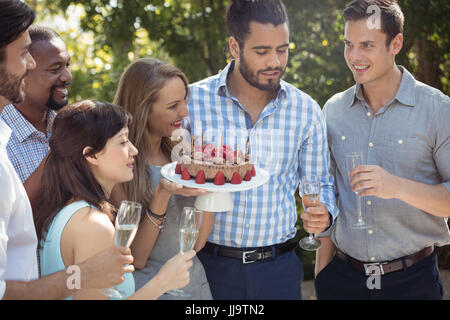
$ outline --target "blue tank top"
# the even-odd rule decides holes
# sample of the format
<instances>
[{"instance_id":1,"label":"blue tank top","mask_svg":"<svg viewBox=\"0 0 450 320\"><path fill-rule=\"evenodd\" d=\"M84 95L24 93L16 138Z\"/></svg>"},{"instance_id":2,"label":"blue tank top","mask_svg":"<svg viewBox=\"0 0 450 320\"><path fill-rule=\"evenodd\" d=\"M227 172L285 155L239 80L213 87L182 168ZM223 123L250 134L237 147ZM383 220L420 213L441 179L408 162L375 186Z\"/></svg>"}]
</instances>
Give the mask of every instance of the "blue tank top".
<instances>
[{"instance_id":1,"label":"blue tank top","mask_svg":"<svg viewBox=\"0 0 450 320\"><path fill-rule=\"evenodd\" d=\"M41 272L42 276L45 276L66 269L61 254L60 242L63 231L67 223L75 212L87 206L95 208L85 201L78 201L70 204L58 212L53 221L46 235L45 239L41 240L40 258ZM121 284L117 286L118 290L125 292L128 296L132 295L135 291L134 279L132 273L127 273L123 275L125 279ZM66 299L71 300L71 296Z\"/></svg>"}]
</instances>

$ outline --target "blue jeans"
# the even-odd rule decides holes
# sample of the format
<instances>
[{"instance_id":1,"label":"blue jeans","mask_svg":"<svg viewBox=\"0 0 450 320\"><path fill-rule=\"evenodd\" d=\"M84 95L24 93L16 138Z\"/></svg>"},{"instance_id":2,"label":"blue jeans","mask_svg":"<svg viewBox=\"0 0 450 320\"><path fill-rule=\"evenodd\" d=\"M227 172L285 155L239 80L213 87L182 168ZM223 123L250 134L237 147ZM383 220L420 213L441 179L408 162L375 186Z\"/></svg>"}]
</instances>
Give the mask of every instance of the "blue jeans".
<instances>
[{"instance_id":1,"label":"blue jeans","mask_svg":"<svg viewBox=\"0 0 450 320\"><path fill-rule=\"evenodd\" d=\"M381 276L378 288L366 284L369 278L360 271L356 270L350 266L344 261L335 256L331 262L322 270L318 274L315 281L316 294L318 299L331 299L336 300L340 299L357 300L376 300L380 299L387 300L406 299L411 300L415 299L428 300L442 300L444 293L442 281L437 264L436 252L407 268Z\"/></svg>"},{"instance_id":2,"label":"blue jeans","mask_svg":"<svg viewBox=\"0 0 450 320\"><path fill-rule=\"evenodd\" d=\"M303 278L303 268L301 262L293 250L279 256L247 264L243 264L241 260L233 258L224 257L199 251L197 255L201 261L205 269L212 295L214 300L301 300L301 282Z\"/></svg>"}]
</instances>

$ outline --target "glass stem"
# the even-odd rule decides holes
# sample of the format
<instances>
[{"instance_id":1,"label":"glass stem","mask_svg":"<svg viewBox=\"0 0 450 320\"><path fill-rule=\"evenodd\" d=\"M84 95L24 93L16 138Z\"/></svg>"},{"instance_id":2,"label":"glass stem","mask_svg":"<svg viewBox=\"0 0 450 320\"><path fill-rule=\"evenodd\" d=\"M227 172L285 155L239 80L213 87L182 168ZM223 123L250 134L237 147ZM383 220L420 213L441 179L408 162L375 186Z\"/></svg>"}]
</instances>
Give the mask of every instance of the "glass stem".
<instances>
[{"instance_id":1,"label":"glass stem","mask_svg":"<svg viewBox=\"0 0 450 320\"><path fill-rule=\"evenodd\" d=\"M358 220L360 222L362 222L363 218L362 220L362 212L361 203L362 201L361 196L360 198L358 194L357 197L357 204Z\"/></svg>"}]
</instances>

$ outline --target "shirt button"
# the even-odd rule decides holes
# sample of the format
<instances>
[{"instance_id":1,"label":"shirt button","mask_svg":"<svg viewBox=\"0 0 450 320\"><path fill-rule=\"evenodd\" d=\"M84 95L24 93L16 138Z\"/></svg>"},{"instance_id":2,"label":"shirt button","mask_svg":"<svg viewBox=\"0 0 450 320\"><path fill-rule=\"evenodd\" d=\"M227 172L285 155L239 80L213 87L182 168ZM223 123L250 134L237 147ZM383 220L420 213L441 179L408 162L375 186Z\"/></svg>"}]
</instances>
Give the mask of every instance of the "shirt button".
<instances>
[{"instance_id":1,"label":"shirt button","mask_svg":"<svg viewBox=\"0 0 450 320\"><path fill-rule=\"evenodd\" d=\"M371 261L375 261L375 257L371 257L370 260Z\"/></svg>"},{"instance_id":2,"label":"shirt button","mask_svg":"<svg viewBox=\"0 0 450 320\"><path fill-rule=\"evenodd\" d=\"M244 225L247 227L245 228L249 228L250 227L249 224Z\"/></svg>"},{"instance_id":3,"label":"shirt button","mask_svg":"<svg viewBox=\"0 0 450 320\"><path fill-rule=\"evenodd\" d=\"M371 141L369 144L369 147L373 147L374 145Z\"/></svg>"},{"instance_id":4,"label":"shirt button","mask_svg":"<svg viewBox=\"0 0 450 320\"><path fill-rule=\"evenodd\" d=\"M372 203L369 199L367 202L367 206L368 204L370 206Z\"/></svg>"},{"instance_id":5,"label":"shirt button","mask_svg":"<svg viewBox=\"0 0 450 320\"><path fill-rule=\"evenodd\" d=\"M342 136L341 139L343 141L347 138L344 136Z\"/></svg>"},{"instance_id":6,"label":"shirt button","mask_svg":"<svg viewBox=\"0 0 450 320\"><path fill-rule=\"evenodd\" d=\"M398 144L403 144L403 140L401 138L399 141L398 139Z\"/></svg>"},{"instance_id":7,"label":"shirt button","mask_svg":"<svg viewBox=\"0 0 450 320\"><path fill-rule=\"evenodd\" d=\"M367 112L367 117L370 117L371 115L371 113L369 112Z\"/></svg>"},{"instance_id":8,"label":"shirt button","mask_svg":"<svg viewBox=\"0 0 450 320\"><path fill-rule=\"evenodd\" d=\"M373 234L373 230L371 229L369 229L368 232L368 234L371 234L369 235Z\"/></svg>"}]
</instances>

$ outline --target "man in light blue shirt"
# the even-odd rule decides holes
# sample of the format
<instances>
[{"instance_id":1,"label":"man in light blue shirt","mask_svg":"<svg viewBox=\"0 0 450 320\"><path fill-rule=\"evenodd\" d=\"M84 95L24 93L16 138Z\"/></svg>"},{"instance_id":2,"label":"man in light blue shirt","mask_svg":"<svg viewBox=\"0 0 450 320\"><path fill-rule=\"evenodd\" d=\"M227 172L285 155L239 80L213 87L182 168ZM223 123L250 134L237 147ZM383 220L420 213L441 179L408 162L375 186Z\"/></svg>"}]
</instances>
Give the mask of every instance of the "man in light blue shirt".
<instances>
[{"instance_id":1,"label":"man in light blue shirt","mask_svg":"<svg viewBox=\"0 0 450 320\"><path fill-rule=\"evenodd\" d=\"M335 205L333 179L329 172L329 157L325 124L319 106L311 97L281 80L288 60L289 40L288 18L281 0L260 1L234 1L227 10L227 24L230 35L229 48L234 58L221 73L192 85L189 104L191 132L195 138L203 137L204 142L218 146L222 143L249 153L256 166L265 169L271 175L268 183L253 190L233 193L234 207L231 212L216 213L214 226L204 249L197 254L204 265L214 299L301 299L302 266L294 250L296 243L291 241L296 233L297 212L294 195L302 176L314 174L321 178L320 206L308 208L303 216L305 229L313 233L320 233L331 225L338 212Z\"/></svg>"},{"instance_id":2,"label":"man in light blue shirt","mask_svg":"<svg viewBox=\"0 0 450 320\"><path fill-rule=\"evenodd\" d=\"M318 251L316 269L316 291L319 299L443 299L443 290L433 246L442 246L450 244L450 234L447 222L450 212L450 98L439 91L416 80L404 67L395 65L395 57L402 48L403 13L397 3L390 0L358 0L352 2L343 12L345 23L345 58L357 85L332 97L325 105L324 112L328 129L328 139L331 151L331 167L336 180L340 215L328 233L332 237L322 238L323 246ZM345 158L351 152L362 152L365 163L348 173ZM361 204L362 216L367 226L364 230L351 227L357 220L358 200ZM370 9L375 4L379 10ZM375 19L380 19L379 28Z\"/></svg>"}]
</instances>

